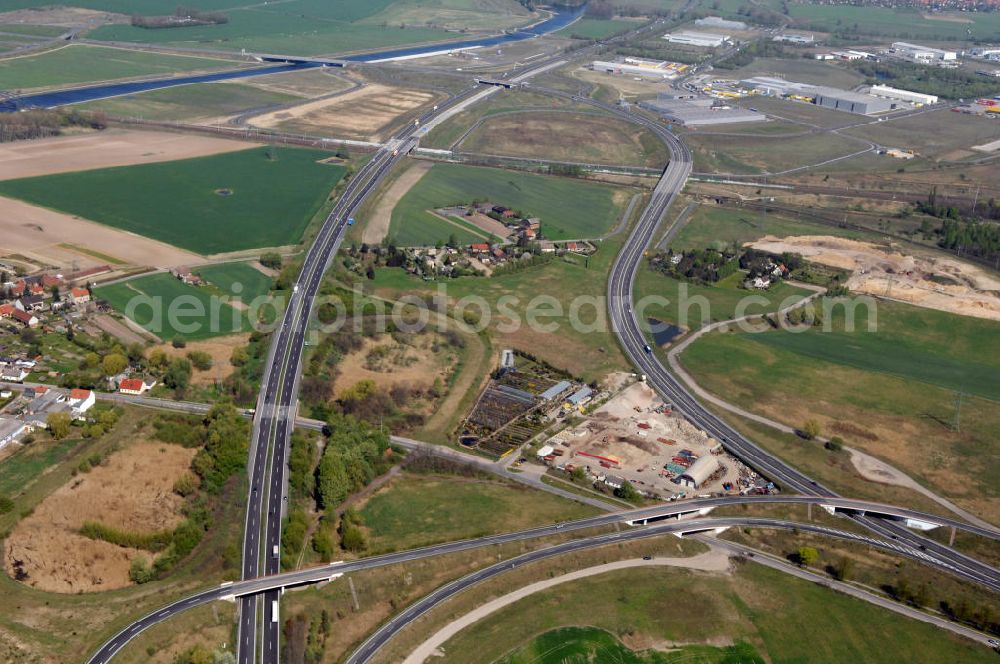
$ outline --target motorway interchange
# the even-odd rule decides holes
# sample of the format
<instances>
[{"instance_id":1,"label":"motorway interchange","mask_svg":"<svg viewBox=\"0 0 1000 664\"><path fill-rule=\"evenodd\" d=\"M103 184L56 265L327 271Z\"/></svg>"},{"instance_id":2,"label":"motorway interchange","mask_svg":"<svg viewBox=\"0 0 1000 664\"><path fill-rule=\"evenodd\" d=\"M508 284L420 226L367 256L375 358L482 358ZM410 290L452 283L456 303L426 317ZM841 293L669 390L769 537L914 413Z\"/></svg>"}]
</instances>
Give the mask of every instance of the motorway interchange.
<instances>
[{"instance_id":1,"label":"motorway interchange","mask_svg":"<svg viewBox=\"0 0 1000 664\"><path fill-rule=\"evenodd\" d=\"M762 498L720 498L614 514L580 521L302 570L280 574L281 526L286 509L288 441L294 425L301 361L312 308L324 274L340 247L351 216L399 161L416 146L424 129L495 92L498 88L471 88L452 97L397 134L351 179L308 250L298 282L269 351L253 426L248 469L250 486L244 531L242 581L215 587L177 601L130 624L101 647L89 660L94 664L105 664L138 633L182 611L218 599L235 598L239 603L238 662L276 664L280 651L280 623L274 611L283 588L330 579L345 573L494 544L562 534L597 526L630 521L630 529L562 542L489 567L447 585L404 610L370 636L347 661L358 663L368 661L395 633L434 606L474 584L519 565L576 550L672 533L691 534L735 526L796 529L863 543L915 560L995 590L1000 590L1000 572L989 565L912 531L906 524L906 519L966 530L996 540L998 532L914 511L847 500L755 445L700 404L652 353L632 306L634 281L645 251L661 227L669 206L692 172L692 156L684 144L664 127L644 116L587 98L535 86L533 91L593 105L653 131L667 145L672 157L613 265L608 284L608 304L613 330L626 354L648 383L682 415L720 442L733 455L796 496ZM707 518L697 511L739 502L804 503L835 506L873 535L773 519L723 517ZM538 60L509 80L521 82L562 62L558 56ZM684 513L695 518L682 521L674 518Z\"/></svg>"}]
</instances>

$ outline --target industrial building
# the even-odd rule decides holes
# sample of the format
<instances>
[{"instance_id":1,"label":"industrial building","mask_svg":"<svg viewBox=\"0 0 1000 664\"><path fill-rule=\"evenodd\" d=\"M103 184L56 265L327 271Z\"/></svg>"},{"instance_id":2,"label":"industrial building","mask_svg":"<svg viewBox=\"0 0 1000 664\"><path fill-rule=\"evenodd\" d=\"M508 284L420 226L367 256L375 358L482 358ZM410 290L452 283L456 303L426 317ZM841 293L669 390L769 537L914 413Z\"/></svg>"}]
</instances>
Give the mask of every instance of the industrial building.
<instances>
[{"instance_id":1,"label":"industrial building","mask_svg":"<svg viewBox=\"0 0 1000 664\"><path fill-rule=\"evenodd\" d=\"M592 61L592 67L594 71L620 75L630 75L653 79L674 80L684 71L688 69L688 65L671 62L650 60L630 57L626 57L617 62L597 61Z\"/></svg>"},{"instance_id":2,"label":"industrial building","mask_svg":"<svg viewBox=\"0 0 1000 664\"><path fill-rule=\"evenodd\" d=\"M707 17L695 20L695 25L701 27L728 30L747 30L747 24L740 21L729 20L716 16Z\"/></svg>"},{"instance_id":3,"label":"industrial building","mask_svg":"<svg viewBox=\"0 0 1000 664\"><path fill-rule=\"evenodd\" d=\"M688 99L677 99L669 95L660 95L658 99L639 102L640 106L656 112L666 119L690 126L755 122L765 121L767 117L763 114L719 104L713 100L704 98Z\"/></svg>"},{"instance_id":4,"label":"industrial building","mask_svg":"<svg viewBox=\"0 0 1000 664\"><path fill-rule=\"evenodd\" d=\"M918 63L927 64L931 64L957 60L957 53L954 51L950 51L904 42L894 42L891 47L890 51L894 56Z\"/></svg>"},{"instance_id":5,"label":"industrial building","mask_svg":"<svg viewBox=\"0 0 1000 664\"><path fill-rule=\"evenodd\" d=\"M680 483L697 489L711 477L719 468L719 463L718 459L710 454L706 454L698 459L679 476Z\"/></svg>"},{"instance_id":6,"label":"industrial building","mask_svg":"<svg viewBox=\"0 0 1000 664\"><path fill-rule=\"evenodd\" d=\"M814 90L814 103L818 106L864 115L870 115L889 111L896 107L890 100L874 97L870 95L832 88L821 87Z\"/></svg>"},{"instance_id":7,"label":"industrial building","mask_svg":"<svg viewBox=\"0 0 1000 664\"><path fill-rule=\"evenodd\" d=\"M773 38L773 41L804 45L812 44L816 41L814 35L810 34L800 34L784 33L778 35Z\"/></svg>"},{"instance_id":8,"label":"industrial building","mask_svg":"<svg viewBox=\"0 0 1000 664\"><path fill-rule=\"evenodd\" d=\"M875 85L870 88L869 94L878 97L921 105L936 104L939 99L936 95L932 95L893 88L885 85Z\"/></svg>"},{"instance_id":9,"label":"industrial building","mask_svg":"<svg viewBox=\"0 0 1000 664\"><path fill-rule=\"evenodd\" d=\"M712 48L721 46L731 40L729 35L704 32L690 31L681 31L673 33L668 33L662 37L671 43L700 47L707 47Z\"/></svg>"},{"instance_id":10,"label":"industrial building","mask_svg":"<svg viewBox=\"0 0 1000 664\"><path fill-rule=\"evenodd\" d=\"M795 82L773 77L760 76L742 80L740 84L763 95L770 96L799 96L805 98L813 98L817 86L809 84Z\"/></svg>"}]
</instances>

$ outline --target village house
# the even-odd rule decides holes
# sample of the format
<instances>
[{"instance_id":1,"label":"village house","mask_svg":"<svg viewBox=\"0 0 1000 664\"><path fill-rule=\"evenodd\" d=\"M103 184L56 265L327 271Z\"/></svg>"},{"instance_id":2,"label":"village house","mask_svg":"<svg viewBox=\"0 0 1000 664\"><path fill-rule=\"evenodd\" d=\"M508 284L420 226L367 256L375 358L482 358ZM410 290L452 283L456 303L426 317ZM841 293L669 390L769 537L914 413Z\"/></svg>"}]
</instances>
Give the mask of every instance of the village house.
<instances>
[{"instance_id":1,"label":"village house","mask_svg":"<svg viewBox=\"0 0 1000 664\"><path fill-rule=\"evenodd\" d=\"M16 307L11 314L11 318L17 322L27 327L31 328L36 327L39 323L39 319L32 314Z\"/></svg>"},{"instance_id":2,"label":"village house","mask_svg":"<svg viewBox=\"0 0 1000 664\"><path fill-rule=\"evenodd\" d=\"M87 303L91 301L90 291L85 288L74 287L70 290L69 297L73 303L79 305Z\"/></svg>"},{"instance_id":3,"label":"village house","mask_svg":"<svg viewBox=\"0 0 1000 664\"><path fill-rule=\"evenodd\" d=\"M72 415L77 419L82 419L84 414L96 403L96 396L92 390L82 389L72 389L66 402L70 407Z\"/></svg>"},{"instance_id":4,"label":"village house","mask_svg":"<svg viewBox=\"0 0 1000 664\"><path fill-rule=\"evenodd\" d=\"M123 380L119 383L118 390L119 393L128 395L139 396L152 388L156 383L148 384L142 379L128 378Z\"/></svg>"}]
</instances>

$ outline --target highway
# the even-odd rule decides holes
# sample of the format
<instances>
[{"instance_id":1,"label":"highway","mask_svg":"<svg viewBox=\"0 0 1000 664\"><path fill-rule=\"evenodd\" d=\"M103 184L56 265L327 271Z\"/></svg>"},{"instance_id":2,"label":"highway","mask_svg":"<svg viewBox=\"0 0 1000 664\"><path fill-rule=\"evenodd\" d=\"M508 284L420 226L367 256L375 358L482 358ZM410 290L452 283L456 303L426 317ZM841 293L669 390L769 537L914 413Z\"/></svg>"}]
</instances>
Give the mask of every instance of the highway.
<instances>
[{"instance_id":1,"label":"highway","mask_svg":"<svg viewBox=\"0 0 1000 664\"><path fill-rule=\"evenodd\" d=\"M590 518L510 533L454 542L267 576L216 586L177 600L150 613L125 627L110 639L88 660L88 664L105 664L132 639L143 631L188 609L214 601L277 593L280 589L335 579L340 575L490 546L563 534L584 529L610 525L625 518L653 514L664 509L687 509L722 502L733 502L733 497L692 501L686 505L673 504ZM864 544L921 562L928 562L927 557L910 547L899 543L817 524L751 517L721 517L666 521L568 541L539 549L481 570L440 588L386 623L364 643L349 661L362 662L404 626L430 608L468 587L517 566L569 552L608 544L671 534L691 534L733 527L776 528L809 532ZM798 496L784 498L820 502L823 498ZM871 503L880 510L899 509ZM777 502L780 498L776 496L772 499L763 502Z\"/></svg>"},{"instance_id":2,"label":"highway","mask_svg":"<svg viewBox=\"0 0 1000 664\"><path fill-rule=\"evenodd\" d=\"M242 664L254 663L259 652L265 664L276 664L279 658L279 620L271 615L272 602L280 598L280 588L290 584L315 582L336 573L375 566L374 559L279 575L281 532L286 497L288 441L295 419L300 364L314 300L326 269L337 252L347 227L347 220L397 162L417 144L418 128L409 124L353 176L318 233L305 258L300 277L269 350L251 438L248 472L250 483L243 550L242 581L224 589L215 589L177 602L138 621L107 643L90 661L103 664L135 634L178 611L229 594L239 596L238 661ZM652 387L693 423L719 440L731 453L787 489L834 499L835 494L762 450L701 406L646 348L646 341L632 307L632 285L645 251L675 195L683 187L692 169L691 155L683 143L656 121L586 98L545 90L597 106L650 128L669 146L673 156L635 227L614 264L609 281L609 307L613 328L626 354L645 376ZM848 536L885 547L995 589L1000 589L1000 576L995 569L900 526L864 516L856 516L860 523L893 542L882 542L854 534ZM492 544L572 530L569 524L559 524L524 533L492 537L395 554L398 562ZM495 91L474 88L448 100L420 119L421 126L439 121ZM561 62L551 57L522 70L512 81L524 80ZM628 531L634 533L675 532L683 527L675 523ZM688 510L698 501L687 501L677 506ZM621 515L607 515L605 519L621 520ZM969 529L966 524L956 522L948 524ZM923 516L940 523L941 517Z\"/></svg>"},{"instance_id":3,"label":"highway","mask_svg":"<svg viewBox=\"0 0 1000 664\"><path fill-rule=\"evenodd\" d=\"M251 485L246 516L243 551L243 579L249 579L265 574L276 574L280 569L280 552L282 519L286 504L286 469L289 436L294 425L301 357L315 297L318 293L324 272L339 248L351 215L397 161L417 143L411 136L417 128L411 124L386 148L379 151L352 179L320 229L315 241L307 253L299 279L291 295L279 329L274 336L265 369L252 432L248 473ZM271 619L272 601L279 599L276 592L263 597L263 627L257 639L258 602L256 597L245 598L240 602L238 644L238 662L250 664L255 661L258 647L266 662L276 662L278 657L278 624Z\"/></svg>"},{"instance_id":4,"label":"highway","mask_svg":"<svg viewBox=\"0 0 1000 664\"><path fill-rule=\"evenodd\" d=\"M836 496L837 494L758 446L708 410L663 365L652 351L639 323L641 312L633 311L633 287L638 270L642 265L645 253L676 195L682 189L692 172L693 160L690 152L683 142L658 122L642 114L634 113L590 98L533 85L532 92L562 97L594 106L645 127L657 135L667 145L672 158L654 189L649 202L612 266L608 284L608 308L613 330L624 352L652 388L690 422L720 442L727 451L785 489L808 495ZM857 516L859 522L884 537L903 542L918 550L927 552L942 562L942 567L969 580L995 589L1000 588L1000 571L991 566L917 534L903 527Z\"/></svg>"}]
</instances>

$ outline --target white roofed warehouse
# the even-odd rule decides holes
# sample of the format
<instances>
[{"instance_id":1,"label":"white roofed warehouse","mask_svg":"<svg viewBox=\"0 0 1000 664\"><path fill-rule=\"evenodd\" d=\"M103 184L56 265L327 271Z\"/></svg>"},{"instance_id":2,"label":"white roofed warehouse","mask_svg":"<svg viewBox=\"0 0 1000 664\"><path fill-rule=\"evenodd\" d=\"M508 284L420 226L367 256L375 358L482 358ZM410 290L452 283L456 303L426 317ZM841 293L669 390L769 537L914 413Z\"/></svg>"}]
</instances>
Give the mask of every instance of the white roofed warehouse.
<instances>
[{"instance_id":1,"label":"white roofed warehouse","mask_svg":"<svg viewBox=\"0 0 1000 664\"><path fill-rule=\"evenodd\" d=\"M938 102L939 98L935 95L921 93L898 89L883 85L875 85L870 88L870 94L879 97L922 105L934 104Z\"/></svg>"},{"instance_id":2,"label":"white roofed warehouse","mask_svg":"<svg viewBox=\"0 0 1000 664\"><path fill-rule=\"evenodd\" d=\"M697 459L684 473L679 476L680 483L696 489L706 482L720 467L719 460L714 456L709 453Z\"/></svg>"},{"instance_id":3,"label":"white roofed warehouse","mask_svg":"<svg viewBox=\"0 0 1000 664\"><path fill-rule=\"evenodd\" d=\"M663 38L672 43L687 45L691 46L712 48L721 46L730 40L729 35L718 34L714 33L691 31L680 31L664 35Z\"/></svg>"}]
</instances>

